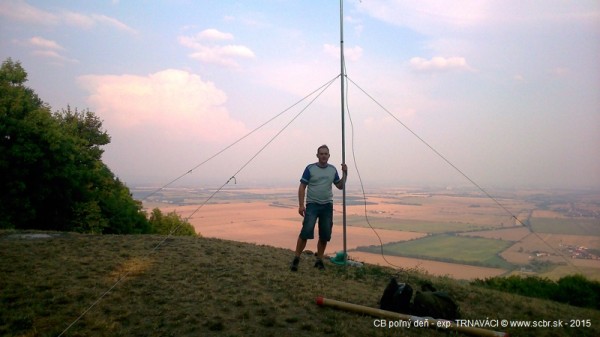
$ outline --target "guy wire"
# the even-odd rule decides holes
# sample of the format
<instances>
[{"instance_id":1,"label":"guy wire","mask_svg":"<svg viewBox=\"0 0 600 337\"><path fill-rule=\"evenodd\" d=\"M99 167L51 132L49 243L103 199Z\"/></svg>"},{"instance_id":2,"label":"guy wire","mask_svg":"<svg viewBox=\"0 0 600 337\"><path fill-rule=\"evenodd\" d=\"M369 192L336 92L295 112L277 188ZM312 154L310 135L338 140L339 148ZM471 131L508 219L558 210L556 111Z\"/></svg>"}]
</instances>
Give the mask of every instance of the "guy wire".
<instances>
[{"instance_id":1,"label":"guy wire","mask_svg":"<svg viewBox=\"0 0 600 337\"><path fill-rule=\"evenodd\" d=\"M216 153L207 159L203 161L184 173L172 180L167 183L161 187L155 190L141 199L141 202L145 200L179 180L185 176L191 173L198 168L221 154L265 126L273 121L294 107L310 97L320 90L325 87L329 87L340 75L338 75L330 80L288 107L251 131L241 137L232 143Z\"/></svg>"},{"instance_id":2,"label":"guy wire","mask_svg":"<svg viewBox=\"0 0 600 337\"><path fill-rule=\"evenodd\" d=\"M415 132L400 120L376 100L351 79L349 79L353 84L376 104L414 136L437 155L439 157L449 165L476 187L489 198L492 200L515 220L525 227L525 224L518 219L515 215L496 199L491 195L477 183L461 170L451 162L431 145L422 138Z\"/></svg>"},{"instance_id":3,"label":"guy wire","mask_svg":"<svg viewBox=\"0 0 600 337\"><path fill-rule=\"evenodd\" d=\"M316 99L320 97L329 87L334 82L335 78L325 85L320 87L321 91L298 113L280 130L257 152L237 171L233 174L231 178L218 189L203 203L190 214L186 219L187 220L191 218L198 211L215 195L226 185L228 184L231 179L235 179L236 176L245 168L264 150L286 129L304 112L313 104Z\"/></svg>"},{"instance_id":4,"label":"guy wire","mask_svg":"<svg viewBox=\"0 0 600 337\"><path fill-rule=\"evenodd\" d=\"M346 85L346 112L348 116L351 127L352 132L351 137L352 143L351 148L354 166L356 170L358 179L360 184L363 197L364 207L364 214L366 222L378 238L380 245L380 253L384 261L389 265L402 271L405 269L402 267L394 264L388 261L384 253L384 245L380 236L376 230L371 224L368 216L367 207L367 199L365 190L361 175L358 166L355 153L355 137L355 132L353 120L351 116L348 101L348 96L347 94L348 88Z\"/></svg>"},{"instance_id":5,"label":"guy wire","mask_svg":"<svg viewBox=\"0 0 600 337\"><path fill-rule=\"evenodd\" d=\"M523 223L522 221L495 198L491 195L477 183L451 162L431 145L405 124L401 121L387 109L369 94L350 78L347 79L354 84L354 85L377 105L401 125L445 162L453 168L477 188L486 196L499 206L503 210L513 219L526 228L535 236L553 251L558 253L566 263L581 272L579 267L575 265L566 257L562 253L558 251L542 238L537 232L533 231L532 227ZM366 214L366 196L365 198L365 216ZM382 245L382 256L383 254L383 243Z\"/></svg>"},{"instance_id":6,"label":"guy wire","mask_svg":"<svg viewBox=\"0 0 600 337\"><path fill-rule=\"evenodd\" d=\"M291 124L295 120L319 97L324 93L339 76L337 76L309 94L269 120L214 155L172 181L145 197L144 200L168 186L194 170L222 153L278 117L309 97L318 92L316 96L277 133L234 174L222 185L214 192L182 222L173 228L163 239L144 255L144 259L154 252L161 246L185 223L206 204L232 180L236 181L235 176L243 170L248 165ZM62 336L73 326L79 321L108 294L132 272L128 271L119 277L113 285L103 293L57 336Z\"/></svg>"}]
</instances>

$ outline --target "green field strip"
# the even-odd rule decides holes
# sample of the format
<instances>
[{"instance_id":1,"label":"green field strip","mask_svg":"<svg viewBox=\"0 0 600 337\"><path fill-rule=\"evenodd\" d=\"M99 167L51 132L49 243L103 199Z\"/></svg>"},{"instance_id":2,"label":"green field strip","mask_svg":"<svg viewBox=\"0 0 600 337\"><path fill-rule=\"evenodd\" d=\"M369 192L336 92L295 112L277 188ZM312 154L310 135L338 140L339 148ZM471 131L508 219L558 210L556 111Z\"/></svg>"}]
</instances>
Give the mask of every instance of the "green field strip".
<instances>
[{"instance_id":1,"label":"green field strip","mask_svg":"<svg viewBox=\"0 0 600 337\"><path fill-rule=\"evenodd\" d=\"M506 249L511 246L512 242L508 241L483 238L464 237L449 235L432 235L427 237L419 239L404 242L392 243L384 245L384 254L440 261L445 262L456 263L507 269L513 266L498 255ZM356 250L374 253L380 253L381 249L380 246L370 246L368 247L360 247Z\"/></svg>"}]
</instances>

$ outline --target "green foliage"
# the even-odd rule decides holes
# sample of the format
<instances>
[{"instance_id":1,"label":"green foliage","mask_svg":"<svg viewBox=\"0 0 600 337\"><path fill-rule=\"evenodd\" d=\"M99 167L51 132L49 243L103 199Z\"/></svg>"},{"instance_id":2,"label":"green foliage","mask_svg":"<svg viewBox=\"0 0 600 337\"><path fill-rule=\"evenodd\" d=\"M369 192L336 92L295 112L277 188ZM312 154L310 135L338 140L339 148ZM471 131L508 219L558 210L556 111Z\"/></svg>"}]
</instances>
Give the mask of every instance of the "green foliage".
<instances>
[{"instance_id":1,"label":"green foliage","mask_svg":"<svg viewBox=\"0 0 600 337\"><path fill-rule=\"evenodd\" d=\"M129 190L109 169L101 160L102 146L110 143L110 137L102 128L102 121L92 112L67 109L52 114L50 108L39 99L35 93L24 85L27 80L27 74L20 64L9 59L3 62L0 71L0 177L0 228L33 229L123 234L128 233L149 233L150 227L141 204L133 199Z\"/></svg>"},{"instance_id":2,"label":"green foliage","mask_svg":"<svg viewBox=\"0 0 600 337\"><path fill-rule=\"evenodd\" d=\"M6 83L13 86L20 85L26 82L27 78L27 74L25 70L21 66L20 62L15 62L10 58L9 58L3 62L0 71L0 83Z\"/></svg>"},{"instance_id":3,"label":"green foliage","mask_svg":"<svg viewBox=\"0 0 600 337\"><path fill-rule=\"evenodd\" d=\"M498 277L488 278L484 280L478 279L472 282L472 284L498 290L526 296L552 300L576 306L596 309L600 309L600 282L589 280L583 275L576 274L563 277L556 282L549 279L535 276L522 277L514 275L507 277Z\"/></svg>"},{"instance_id":4,"label":"green foliage","mask_svg":"<svg viewBox=\"0 0 600 337\"><path fill-rule=\"evenodd\" d=\"M585 276L578 274L574 275L568 275L558 280L558 288L552 299L558 301L576 306L600 309L600 282L590 281Z\"/></svg>"},{"instance_id":5,"label":"green foliage","mask_svg":"<svg viewBox=\"0 0 600 337\"><path fill-rule=\"evenodd\" d=\"M183 219L174 211L164 215L159 208L154 208L151 213L149 220L152 233L166 235L195 236L196 234L194 227L185 219Z\"/></svg>"}]
</instances>

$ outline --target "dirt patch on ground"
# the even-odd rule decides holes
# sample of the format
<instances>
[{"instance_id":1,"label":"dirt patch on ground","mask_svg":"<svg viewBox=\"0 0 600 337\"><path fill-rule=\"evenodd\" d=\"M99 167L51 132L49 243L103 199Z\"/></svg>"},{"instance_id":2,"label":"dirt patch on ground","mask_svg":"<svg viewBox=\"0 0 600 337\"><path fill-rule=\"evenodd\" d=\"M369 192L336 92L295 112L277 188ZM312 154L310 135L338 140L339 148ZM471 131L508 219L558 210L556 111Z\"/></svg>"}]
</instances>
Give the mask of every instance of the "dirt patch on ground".
<instances>
[{"instance_id":1,"label":"dirt patch on ground","mask_svg":"<svg viewBox=\"0 0 600 337\"><path fill-rule=\"evenodd\" d=\"M57 234L45 233L20 233L18 234L10 234L5 236L6 238L11 239L49 239L62 236L64 234L55 233Z\"/></svg>"}]
</instances>

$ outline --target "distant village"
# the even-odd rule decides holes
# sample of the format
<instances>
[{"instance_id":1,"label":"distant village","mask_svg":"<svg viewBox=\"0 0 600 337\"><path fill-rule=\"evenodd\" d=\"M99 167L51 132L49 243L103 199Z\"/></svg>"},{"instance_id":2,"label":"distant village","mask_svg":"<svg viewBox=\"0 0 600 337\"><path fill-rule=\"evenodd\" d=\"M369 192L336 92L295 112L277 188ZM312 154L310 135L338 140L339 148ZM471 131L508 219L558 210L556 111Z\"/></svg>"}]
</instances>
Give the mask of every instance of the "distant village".
<instances>
[{"instance_id":1,"label":"distant village","mask_svg":"<svg viewBox=\"0 0 600 337\"><path fill-rule=\"evenodd\" d=\"M565 208L558 207L554 209L554 210L567 216L567 217L571 217L575 218L579 217L588 218L600 219L600 210L593 210L575 207L577 206L572 202L569 207L563 207Z\"/></svg>"},{"instance_id":2,"label":"distant village","mask_svg":"<svg viewBox=\"0 0 600 337\"><path fill-rule=\"evenodd\" d=\"M580 246L566 245L561 243L559 246L560 249L565 252L573 259L600 260L600 255L597 250L591 250L584 246ZM533 251L532 255L536 257L547 257L553 255L555 255L545 251Z\"/></svg>"},{"instance_id":3,"label":"distant village","mask_svg":"<svg viewBox=\"0 0 600 337\"><path fill-rule=\"evenodd\" d=\"M583 259L600 260L600 257L595 249L594 252L590 252L590 251L587 247L581 246L576 246L566 245L560 244L559 246L561 250L568 252L573 259Z\"/></svg>"}]
</instances>

